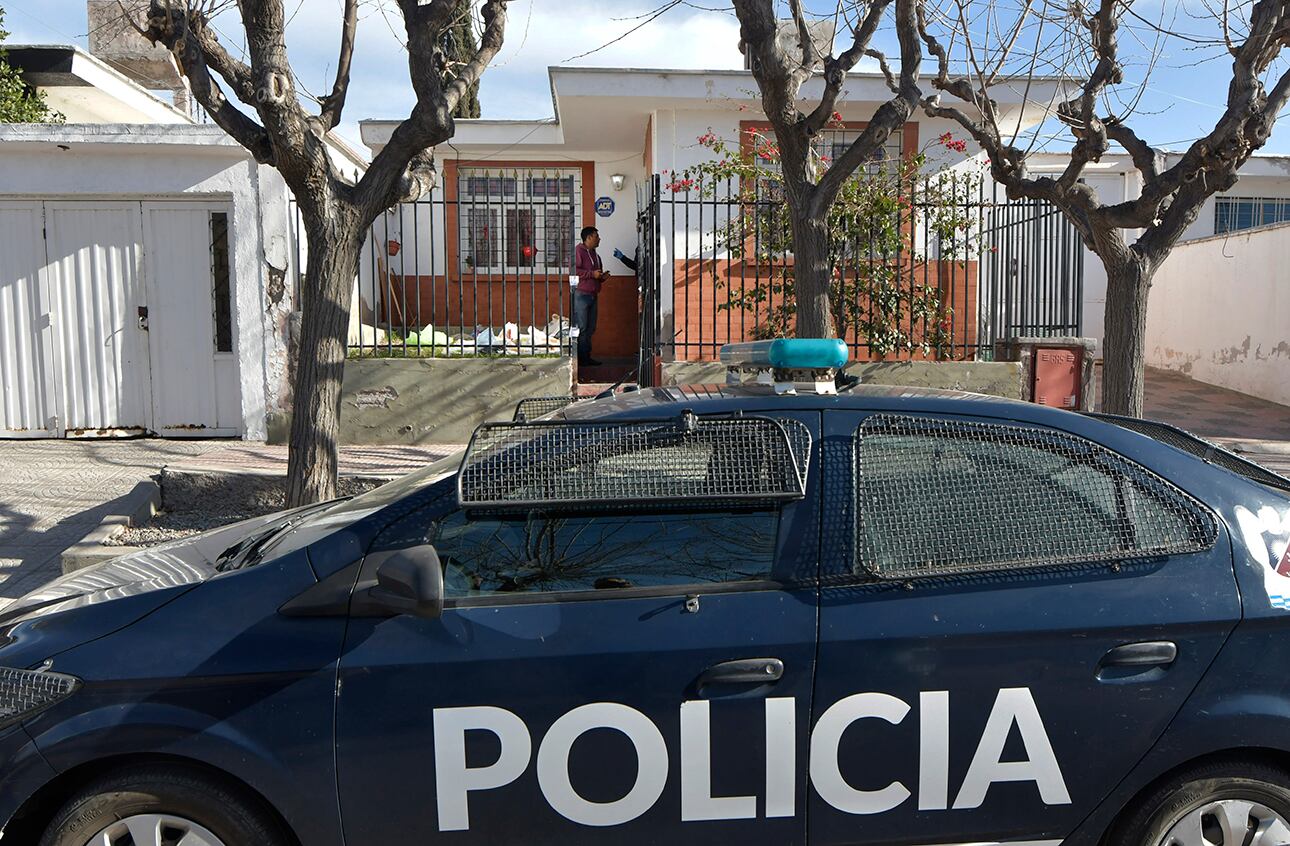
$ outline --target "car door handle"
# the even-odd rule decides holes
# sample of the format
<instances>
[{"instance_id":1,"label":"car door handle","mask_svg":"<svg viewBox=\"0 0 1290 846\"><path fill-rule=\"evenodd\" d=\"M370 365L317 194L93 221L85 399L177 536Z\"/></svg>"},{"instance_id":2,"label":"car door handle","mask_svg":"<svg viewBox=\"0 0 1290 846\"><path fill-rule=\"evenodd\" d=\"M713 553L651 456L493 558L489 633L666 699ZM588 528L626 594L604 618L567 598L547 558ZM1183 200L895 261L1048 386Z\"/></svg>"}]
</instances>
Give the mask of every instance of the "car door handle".
<instances>
[{"instance_id":1,"label":"car door handle","mask_svg":"<svg viewBox=\"0 0 1290 846\"><path fill-rule=\"evenodd\" d=\"M1148 641L1121 645L1113 648L1107 652L1100 663L1100 667L1138 667L1167 666L1173 663L1177 657L1177 645L1170 641Z\"/></svg>"},{"instance_id":2,"label":"car door handle","mask_svg":"<svg viewBox=\"0 0 1290 846\"><path fill-rule=\"evenodd\" d=\"M779 658L753 658L727 661L715 665L702 672L697 681L697 687L702 688L709 685L723 684L728 685L741 685L764 684L778 681L783 677L784 663Z\"/></svg>"}]
</instances>

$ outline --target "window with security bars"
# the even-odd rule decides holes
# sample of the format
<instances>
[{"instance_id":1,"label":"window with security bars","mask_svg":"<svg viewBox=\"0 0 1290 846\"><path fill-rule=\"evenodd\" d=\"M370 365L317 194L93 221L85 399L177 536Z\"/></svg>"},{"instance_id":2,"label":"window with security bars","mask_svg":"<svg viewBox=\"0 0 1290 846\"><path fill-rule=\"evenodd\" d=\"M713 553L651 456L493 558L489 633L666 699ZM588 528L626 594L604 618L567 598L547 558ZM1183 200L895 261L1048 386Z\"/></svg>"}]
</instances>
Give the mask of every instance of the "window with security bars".
<instances>
[{"instance_id":1,"label":"window with security bars","mask_svg":"<svg viewBox=\"0 0 1290 846\"><path fill-rule=\"evenodd\" d=\"M824 129L811 140L812 157L826 169L846 152L863 131L843 129ZM894 130L885 143L869 160L856 169L856 176L871 176L891 171L901 160L903 148L903 130ZM761 168L777 168L778 164L773 162L777 155L767 158L760 153L768 144L772 150L777 150L776 134L771 130L754 129L750 138L751 149ZM782 189L776 180L759 179L759 198L778 202L783 199Z\"/></svg>"},{"instance_id":2,"label":"window with security bars","mask_svg":"<svg viewBox=\"0 0 1290 846\"><path fill-rule=\"evenodd\" d=\"M232 297L229 255L229 230L227 213L217 212L210 215L210 229L213 311L215 334L215 352L233 352L232 327Z\"/></svg>"},{"instance_id":3,"label":"window with security bars","mask_svg":"<svg viewBox=\"0 0 1290 846\"><path fill-rule=\"evenodd\" d=\"M458 177L460 268L463 273L566 274L572 267L576 236L581 224L581 171L566 170L510 169L504 172L478 168L462 168Z\"/></svg>"},{"instance_id":4,"label":"window with security bars","mask_svg":"<svg viewBox=\"0 0 1290 846\"><path fill-rule=\"evenodd\" d=\"M1290 221L1290 198L1261 198L1217 197L1215 204L1215 234L1244 230Z\"/></svg>"},{"instance_id":5,"label":"window with security bars","mask_svg":"<svg viewBox=\"0 0 1290 846\"><path fill-rule=\"evenodd\" d=\"M867 417L855 436L858 569L882 580L1099 563L1198 552L1212 547L1217 533L1214 518L1201 504L1156 474L1088 440L1048 429L893 415Z\"/></svg>"}]
</instances>

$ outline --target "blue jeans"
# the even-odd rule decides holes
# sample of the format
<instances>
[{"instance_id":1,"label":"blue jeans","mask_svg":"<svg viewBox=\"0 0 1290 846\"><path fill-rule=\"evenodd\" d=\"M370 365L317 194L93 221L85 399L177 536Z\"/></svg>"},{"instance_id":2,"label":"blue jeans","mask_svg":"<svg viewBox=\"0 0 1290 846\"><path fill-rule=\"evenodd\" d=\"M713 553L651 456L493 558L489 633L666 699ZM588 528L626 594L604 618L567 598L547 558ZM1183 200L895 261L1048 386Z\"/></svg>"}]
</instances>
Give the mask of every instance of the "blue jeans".
<instances>
[{"instance_id":1,"label":"blue jeans","mask_svg":"<svg viewBox=\"0 0 1290 846\"><path fill-rule=\"evenodd\" d=\"M592 337L596 328L597 316L597 295L574 291L574 324L579 330L579 336L577 342L577 353L579 362L584 363L591 359Z\"/></svg>"}]
</instances>

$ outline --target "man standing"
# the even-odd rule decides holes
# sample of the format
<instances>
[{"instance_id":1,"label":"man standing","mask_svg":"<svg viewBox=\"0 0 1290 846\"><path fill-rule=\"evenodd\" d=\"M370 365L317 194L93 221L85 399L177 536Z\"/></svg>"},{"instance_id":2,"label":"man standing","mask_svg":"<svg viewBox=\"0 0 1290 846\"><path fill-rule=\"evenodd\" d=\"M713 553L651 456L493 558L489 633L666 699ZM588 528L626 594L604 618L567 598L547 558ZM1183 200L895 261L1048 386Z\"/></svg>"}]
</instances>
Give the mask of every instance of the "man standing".
<instances>
[{"instance_id":1,"label":"man standing","mask_svg":"<svg viewBox=\"0 0 1290 846\"><path fill-rule=\"evenodd\" d=\"M604 270L596 249L601 242L597 228L588 226L581 230L581 242L575 247L575 271L579 280L574 295L574 322L579 330L577 345L578 362L580 366L595 366L601 363L591 358L592 341L597 319L597 298L602 286L610 277Z\"/></svg>"}]
</instances>

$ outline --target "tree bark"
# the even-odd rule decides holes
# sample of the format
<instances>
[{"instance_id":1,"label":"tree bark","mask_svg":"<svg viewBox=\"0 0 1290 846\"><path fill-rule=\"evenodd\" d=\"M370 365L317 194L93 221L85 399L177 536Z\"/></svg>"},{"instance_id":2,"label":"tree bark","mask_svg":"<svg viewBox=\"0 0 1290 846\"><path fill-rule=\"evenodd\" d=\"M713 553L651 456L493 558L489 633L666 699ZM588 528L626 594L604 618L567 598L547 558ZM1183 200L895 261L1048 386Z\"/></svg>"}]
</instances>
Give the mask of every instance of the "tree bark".
<instances>
[{"instance_id":1,"label":"tree bark","mask_svg":"<svg viewBox=\"0 0 1290 846\"><path fill-rule=\"evenodd\" d=\"M333 210L329 218L321 221L319 212L302 210L308 255L302 298L301 335L293 380L293 412L289 452L287 506L293 507L336 498L341 383L346 354L350 302L362 245L363 229L354 212Z\"/></svg>"},{"instance_id":2,"label":"tree bark","mask_svg":"<svg viewBox=\"0 0 1290 846\"><path fill-rule=\"evenodd\" d=\"M1135 258L1114 262L1103 258L1107 273L1107 288L1103 361L1102 410L1108 413L1139 417L1143 414L1145 337L1148 297L1153 272L1143 259Z\"/></svg>"},{"instance_id":3,"label":"tree bark","mask_svg":"<svg viewBox=\"0 0 1290 846\"><path fill-rule=\"evenodd\" d=\"M832 315L830 293L829 240L823 214L815 215L790 207L792 227L794 258L793 262L794 290L796 306L796 336L800 338L836 338L836 329Z\"/></svg>"}]
</instances>

